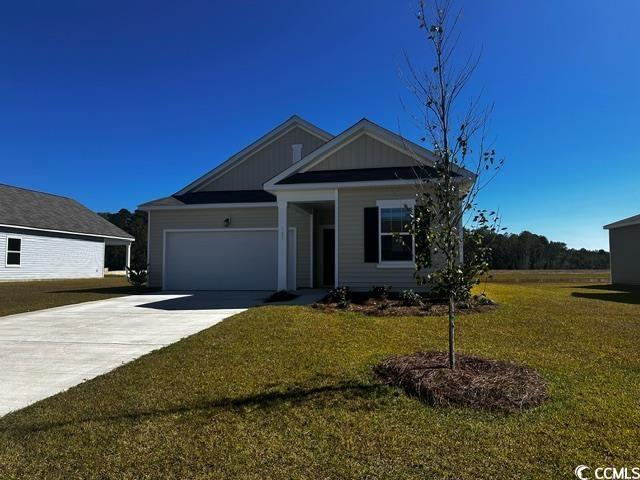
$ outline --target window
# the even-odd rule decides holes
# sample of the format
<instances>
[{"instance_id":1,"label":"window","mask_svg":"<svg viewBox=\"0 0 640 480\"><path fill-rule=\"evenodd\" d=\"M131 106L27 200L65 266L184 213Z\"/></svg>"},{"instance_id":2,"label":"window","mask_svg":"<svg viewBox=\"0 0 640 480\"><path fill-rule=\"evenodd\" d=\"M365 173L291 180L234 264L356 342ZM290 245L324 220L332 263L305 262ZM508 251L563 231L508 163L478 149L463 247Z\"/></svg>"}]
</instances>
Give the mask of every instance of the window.
<instances>
[{"instance_id":1,"label":"window","mask_svg":"<svg viewBox=\"0 0 640 480\"><path fill-rule=\"evenodd\" d=\"M377 201L379 209L380 241L380 253L379 258L381 263L386 263L390 265L402 265L413 266L414 258L414 240L412 235L408 232L407 225L411 222L410 214L414 204L414 200L396 200L392 201Z\"/></svg>"},{"instance_id":2,"label":"window","mask_svg":"<svg viewBox=\"0 0 640 480\"><path fill-rule=\"evenodd\" d=\"M6 266L20 266L21 262L21 238L7 238L6 264Z\"/></svg>"}]
</instances>

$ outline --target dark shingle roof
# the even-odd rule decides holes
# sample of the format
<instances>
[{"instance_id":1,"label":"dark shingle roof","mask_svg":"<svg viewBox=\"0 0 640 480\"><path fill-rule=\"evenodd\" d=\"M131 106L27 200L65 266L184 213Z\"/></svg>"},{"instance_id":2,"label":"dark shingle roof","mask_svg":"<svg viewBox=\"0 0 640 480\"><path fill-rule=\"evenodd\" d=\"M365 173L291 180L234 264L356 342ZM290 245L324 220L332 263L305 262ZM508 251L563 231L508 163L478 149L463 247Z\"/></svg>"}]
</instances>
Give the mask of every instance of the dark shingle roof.
<instances>
[{"instance_id":1,"label":"dark shingle roof","mask_svg":"<svg viewBox=\"0 0 640 480\"><path fill-rule=\"evenodd\" d=\"M276 202L275 196L263 190L241 190L237 191L219 191L197 192L190 193L163 198L145 203L140 206L142 208L152 206L173 206L203 204L230 203L261 203Z\"/></svg>"},{"instance_id":2,"label":"dark shingle roof","mask_svg":"<svg viewBox=\"0 0 640 480\"><path fill-rule=\"evenodd\" d=\"M28 227L45 230L53 230L102 236L134 239L133 237L71 198L0 184L0 224L21 227Z\"/></svg>"},{"instance_id":3,"label":"dark shingle roof","mask_svg":"<svg viewBox=\"0 0 640 480\"><path fill-rule=\"evenodd\" d=\"M603 227L605 229L614 229L628 226L632 226L640 224L640 214L630 217L608 224Z\"/></svg>"},{"instance_id":4,"label":"dark shingle roof","mask_svg":"<svg viewBox=\"0 0 640 480\"><path fill-rule=\"evenodd\" d=\"M418 167L399 167L377 168L352 169L338 170L323 170L302 172L293 174L278 182L277 185L292 184L317 183L334 183L368 181L401 180L410 180L418 178L425 179L436 178L436 173L435 169L429 166L422 166Z\"/></svg>"}]
</instances>

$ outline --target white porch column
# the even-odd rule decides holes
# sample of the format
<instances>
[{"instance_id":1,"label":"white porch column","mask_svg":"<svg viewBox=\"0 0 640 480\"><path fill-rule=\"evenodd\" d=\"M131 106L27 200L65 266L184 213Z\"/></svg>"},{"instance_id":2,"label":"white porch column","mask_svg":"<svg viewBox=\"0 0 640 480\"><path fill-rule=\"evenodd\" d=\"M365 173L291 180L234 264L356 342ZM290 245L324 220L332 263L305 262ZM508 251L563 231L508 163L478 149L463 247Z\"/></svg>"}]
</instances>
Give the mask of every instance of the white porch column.
<instances>
[{"instance_id":1,"label":"white porch column","mask_svg":"<svg viewBox=\"0 0 640 480\"><path fill-rule=\"evenodd\" d=\"M339 198L338 189L335 189L334 194L334 245L335 243L334 250L335 255L334 262L334 287L340 287L339 280Z\"/></svg>"},{"instance_id":2,"label":"white porch column","mask_svg":"<svg viewBox=\"0 0 640 480\"><path fill-rule=\"evenodd\" d=\"M288 203L286 200L278 200L278 279L277 286L278 290L287 290L287 251L288 227L287 223Z\"/></svg>"},{"instance_id":3,"label":"white porch column","mask_svg":"<svg viewBox=\"0 0 640 480\"><path fill-rule=\"evenodd\" d=\"M130 268L131 264L131 243L133 242L127 242L126 247L126 267L129 268Z\"/></svg>"}]
</instances>

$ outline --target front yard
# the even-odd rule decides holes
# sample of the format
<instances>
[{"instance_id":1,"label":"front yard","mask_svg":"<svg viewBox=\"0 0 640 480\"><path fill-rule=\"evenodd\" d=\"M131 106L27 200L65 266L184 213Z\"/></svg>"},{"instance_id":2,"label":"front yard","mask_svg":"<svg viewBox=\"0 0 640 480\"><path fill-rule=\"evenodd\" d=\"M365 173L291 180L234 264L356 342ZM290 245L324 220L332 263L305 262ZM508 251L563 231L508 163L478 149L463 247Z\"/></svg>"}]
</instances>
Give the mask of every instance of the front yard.
<instances>
[{"instance_id":1,"label":"front yard","mask_svg":"<svg viewBox=\"0 0 640 480\"><path fill-rule=\"evenodd\" d=\"M575 466L637 466L640 449L640 290L618 290L602 285L535 283L489 283L486 293L502 305L497 311L461 316L458 322L458 350L487 357L512 360L534 367L549 381L551 400L536 409L516 414L496 414L461 408L433 408L376 383L370 368L383 356L423 349L445 349L447 329L444 317L372 317L350 312L329 314L306 307L267 306L254 308L209 329L56 396L0 419L0 478L102 478L330 478L503 479L572 478Z\"/></svg>"},{"instance_id":2,"label":"front yard","mask_svg":"<svg viewBox=\"0 0 640 480\"><path fill-rule=\"evenodd\" d=\"M133 294L137 291L134 287L130 286L124 276L107 276L103 278L68 280L53 280L14 282L0 282L0 316L8 315L84 302L104 299Z\"/></svg>"}]
</instances>

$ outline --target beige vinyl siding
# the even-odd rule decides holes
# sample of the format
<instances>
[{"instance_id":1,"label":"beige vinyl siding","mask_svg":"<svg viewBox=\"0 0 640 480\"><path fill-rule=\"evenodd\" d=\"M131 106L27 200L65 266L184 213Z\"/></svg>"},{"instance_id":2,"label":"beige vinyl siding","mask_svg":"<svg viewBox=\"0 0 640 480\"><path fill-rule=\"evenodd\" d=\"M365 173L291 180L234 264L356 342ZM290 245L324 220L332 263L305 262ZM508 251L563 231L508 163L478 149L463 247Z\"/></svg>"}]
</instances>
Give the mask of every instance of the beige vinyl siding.
<instances>
[{"instance_id":1,"label":"beige vinyl siding","mask_svg":"<svg viewBox=\"0 0 640 480\"><path fill-rule=\"evenodd\" d=\"M611 273L611 282L617 284L629 284L640 285L640 225L631 225L633 226L620 227L609 230Z\"/></svg>"},{"instance_id":2,"label":"beige vinyl siding","mask_svg":"<svg viewBox=\"0 0 640 480\"><path fill-rule=\"evenodd\" d=\"M149 285L155 287L162 287L163 251L163 231L167 229L203 229L224 228L224 219L228 217L232 220L229 228L277 228L277 207L259 207L257 208L224 208L202 209L158 210L149 212L150 218L149 247ZM310 261L309 217L305 212L301 212L294 208L289 208L289 226L297 228L297 262L296 271L298 287L309 287Z\"/></svg>"},{"instance_id":3,"label":"beige vinyl siding","mask_svg":"<svg viewBox=\"0 0 640 480\"><path fill-rule=\"evenodd\" d=\"M288 219L289 227L296 227L296 255L297 263L296 267L297 283L297 288L306 288L311 287L311 261L310 257L311 253L311 241L310 237L311 223L311 218L310 213L290 205L288 211Z\"/></svg>"},{"instance_id":4,"label":"beige vinyl siding","mask_svg":"<svg viewBox=\"0 0 640 480\"><path fill-rule=\"evenodd\" d=\"M340 189L338 193L338 243L339 269L338 276L339 284L356 289L367 289L374 285L389 285L395 289L410 288L417 288L412 268L379 268L377 263L364 263L364 207L376 207L377 200L410 199L415 197L415 186L402 186L400 187L387 187Z\"/></svg>"},{"instance_id":5,"label":"beige vinyl siding","mask_svg":"<svg viewBox=\"0 0 640 480\"><path fill-rule=\"evenodd\" d=\"M322 145L325 141L303 129L296 126L271 143L246 158L221 176L206 183L194 191L235 190L261 190L263 183L270 179L280 172L292 165L293 154L292 145L297 144L303 144L302 153L303 157Z\"/></svg>"},{"instance_id":6,"label":"beige vinyl siding","mask_svg":"<svg viewBox=\"0 0 640 480\"><path fill-rule=\"evenodd\" d=\"M399 167L415 166L416 162L410 155L388 145L366 134L364 134L347 144L308 170L313 171L370 168Z\"/></svg>"}]
</instances>

